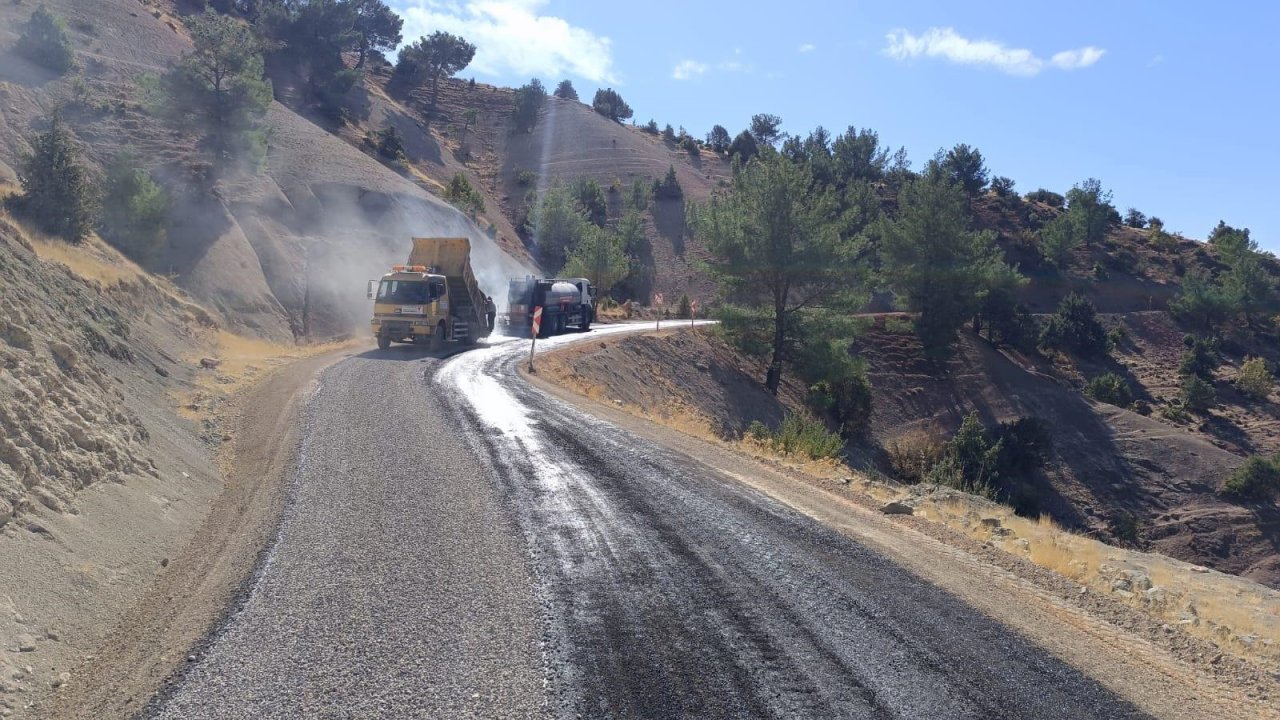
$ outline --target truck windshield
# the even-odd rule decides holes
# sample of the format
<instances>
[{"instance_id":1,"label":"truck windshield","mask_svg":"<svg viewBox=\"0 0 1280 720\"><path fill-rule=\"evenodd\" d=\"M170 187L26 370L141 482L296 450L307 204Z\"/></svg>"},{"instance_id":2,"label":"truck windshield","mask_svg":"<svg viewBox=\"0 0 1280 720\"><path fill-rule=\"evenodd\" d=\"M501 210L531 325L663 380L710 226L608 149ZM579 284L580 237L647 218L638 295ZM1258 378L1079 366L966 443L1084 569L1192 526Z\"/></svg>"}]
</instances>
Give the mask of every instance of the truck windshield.
<instances>
[{"instance_id":1,"label":"truck windshield","mask_svg":"<svg viewBox=\"0 0 1280 720\"><path fill-rule=\"evenodd\" d=\"M383 280L380 285L377 296L378 300L397 303L416 304L422 304L431 302L431 284L426 281L411 281Z\"/></svg>"}]
</instances>

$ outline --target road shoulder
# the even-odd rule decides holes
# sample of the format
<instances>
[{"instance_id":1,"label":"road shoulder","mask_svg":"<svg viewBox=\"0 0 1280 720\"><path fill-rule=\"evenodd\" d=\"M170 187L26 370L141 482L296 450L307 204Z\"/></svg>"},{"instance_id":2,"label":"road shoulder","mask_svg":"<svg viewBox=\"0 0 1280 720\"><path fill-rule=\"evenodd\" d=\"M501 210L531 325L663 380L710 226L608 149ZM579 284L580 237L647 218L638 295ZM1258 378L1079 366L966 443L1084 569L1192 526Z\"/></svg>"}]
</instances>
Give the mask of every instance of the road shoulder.
<instances>
[{"instance_id":1,"label":"road shoulder","mask_svg":"<svg viewBox=\"0 0 1280 720\"><path fill-rule=\"evenodd\" d=\"M235 398L228 413L233 439L220 450L218 460L224 485L196 534L167 564L141 598L112 629L96 651L71 670L72 681L36 710L36 718L123 718L135 716L185 666L189 654L231 610L237 593L248 583L279 522L287 495L289 473L296 460L300 428L298 417L320 371L353 353L348 349L301 360L272 373Z\"/></svg>"}]
</instances>

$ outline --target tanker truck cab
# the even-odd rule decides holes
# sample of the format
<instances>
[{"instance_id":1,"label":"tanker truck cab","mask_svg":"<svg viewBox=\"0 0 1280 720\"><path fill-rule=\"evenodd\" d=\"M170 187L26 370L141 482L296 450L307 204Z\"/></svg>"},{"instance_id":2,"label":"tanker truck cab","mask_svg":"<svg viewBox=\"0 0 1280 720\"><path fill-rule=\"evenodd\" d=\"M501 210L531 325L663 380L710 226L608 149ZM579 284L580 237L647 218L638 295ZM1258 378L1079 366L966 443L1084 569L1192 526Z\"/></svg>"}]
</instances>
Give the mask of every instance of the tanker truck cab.
<instances>
[{"instance_id":1,"label":"tanker truck cab","mask_svg":"<svg viewBox=\"0 0 1280 720\"><path fill-rule=\"evenodd\" d=\"M409 342L420 343L444 340L443 333L449 313L449 304L446 276L432 273L427 266L396 265L376 283L370 280L369 297L375 300L371 329L381 349L387 349L392 342Z\"/></svg>"}]
</instances>

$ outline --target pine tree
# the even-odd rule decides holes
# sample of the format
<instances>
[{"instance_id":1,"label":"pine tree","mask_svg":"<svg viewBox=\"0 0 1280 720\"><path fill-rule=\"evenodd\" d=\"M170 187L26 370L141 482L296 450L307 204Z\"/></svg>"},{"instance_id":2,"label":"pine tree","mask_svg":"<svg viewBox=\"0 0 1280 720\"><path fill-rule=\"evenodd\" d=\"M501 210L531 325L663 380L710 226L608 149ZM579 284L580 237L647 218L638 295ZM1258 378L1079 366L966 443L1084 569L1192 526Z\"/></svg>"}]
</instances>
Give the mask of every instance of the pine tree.
<instances>
[{"instance_id":1,"label":"pine tree","mask_svg":"<svg viewBox=\"0 0 1280 720\"><path fill-rule=\"evenodd\" d=\"M87 172L79 162L79 153L59 117L55 114L49 131L36 138L33 151L22 164L18 175L24 194L11 197L7 203L18 214L31 220L45 232L76 243L82 240L92 231L96 202L90 187Z\"/></svg>"}]
</instances>

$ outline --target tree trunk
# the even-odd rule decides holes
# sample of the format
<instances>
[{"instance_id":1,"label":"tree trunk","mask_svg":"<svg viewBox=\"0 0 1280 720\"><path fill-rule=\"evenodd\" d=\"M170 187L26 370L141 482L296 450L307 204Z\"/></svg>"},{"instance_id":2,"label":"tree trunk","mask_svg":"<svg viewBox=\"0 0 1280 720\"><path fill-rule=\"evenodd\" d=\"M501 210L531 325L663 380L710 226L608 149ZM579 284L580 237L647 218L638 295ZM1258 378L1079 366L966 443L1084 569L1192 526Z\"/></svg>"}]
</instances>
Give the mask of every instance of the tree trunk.
<instances>
[{"instance_id":1,"label":"tree trunk","mask_svg":"<svg viewBox=\"0 0 1280 720\"><path fill-rule=\"evenodd\" d=\"M785 294L781 295L775 294L774 325L773 352L766 379L766 387L772 395L777 395L782 371L783 349L785 337Z\"/></svg>"}]
</instances>

